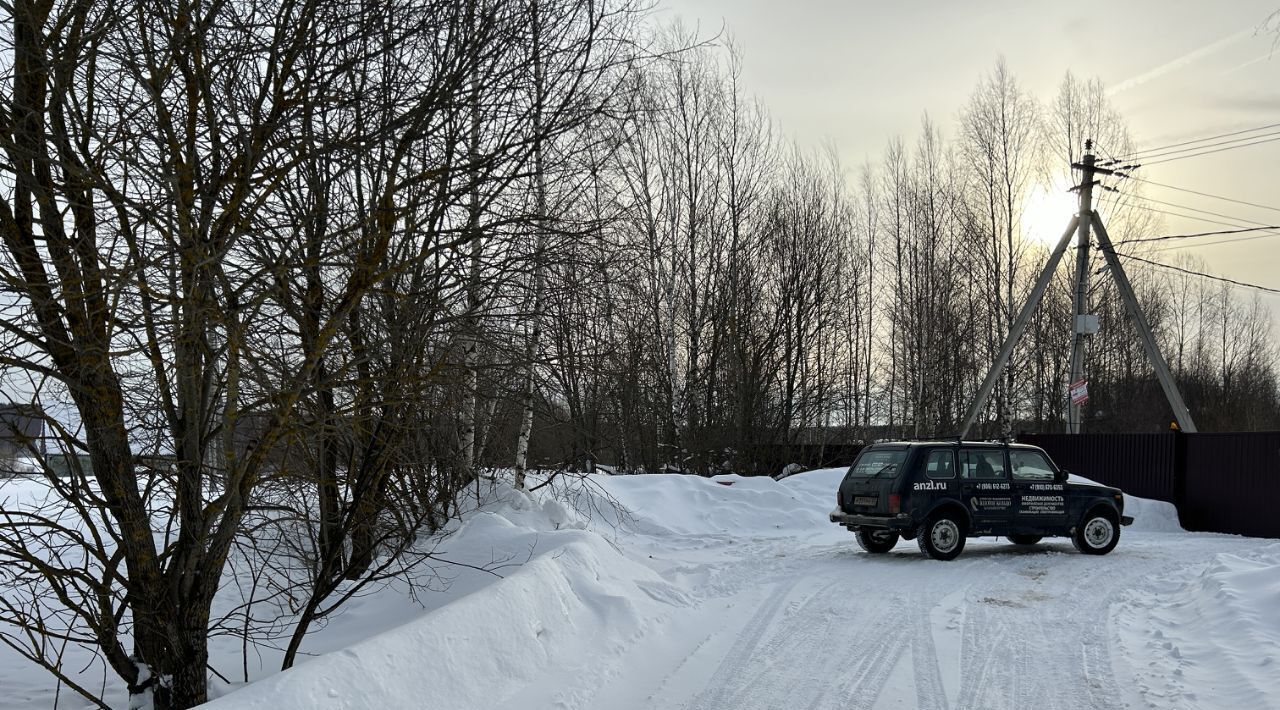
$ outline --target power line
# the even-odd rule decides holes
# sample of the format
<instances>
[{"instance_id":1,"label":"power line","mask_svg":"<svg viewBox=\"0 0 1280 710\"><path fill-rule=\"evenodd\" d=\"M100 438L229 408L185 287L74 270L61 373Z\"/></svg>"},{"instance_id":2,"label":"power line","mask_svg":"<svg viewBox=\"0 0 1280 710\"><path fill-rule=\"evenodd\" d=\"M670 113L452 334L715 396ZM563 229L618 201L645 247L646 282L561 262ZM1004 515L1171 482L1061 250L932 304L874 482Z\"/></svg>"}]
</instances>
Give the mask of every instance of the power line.
<instances>
[{"instance_id":1,"label":"power line","mask_svg":"<svg viewBox=\"0 0 1280 710\"><path fill-rule=\"evenodd\" d=\"M1131 175L1121 174L1120 177L1127 178L1139 182L1151 185L1211 198L1252 207L1280 212L1280 207L1273 206L1240 200L1161 183L1141 178Z\"/></svg>"},{"instance_id":2,"label":"power line","mask_svg":"<svg viewBox=\"0 0 1280 710\"><path fill-rule=\"evenodd\" d=\"M1158 158L1212 148L1234 144L1240 144L1265 138L1280 135L1280 130L1267 133L1230 139L1224 141L1214 142L1166 151L1159 151L1138 156L1130 159L1136 161L1148 161L1154 158Z\"/></svg>"},{"instance_id":3,"label":"power line","mask_svg":"<svg viewBox=\"0 0 1280 710\"><path fill-rule=\"evenodd\" d=\"M1245 237L1239 237L1231 239L1227 239L1199 244L1183 244L1170 246L1153 250L1160 252L1166 251L1179 250L1194 247L1210 247L1214 246L1274 237L1280 236L1280 232L1269 232L1263 234Z\"/></svg>"},{"instance_id":4,"label":"power line","mask_svg":"<svg viewBox=\"0 0 1280 710\"><path fill-rule=\"evenodd\" d=\"M1132 203L1132 207L1169 216L1199 221L1220 226L1231 227L1232 231L1223 231L1222 234L1241 233L1249 231L1261 231L1265 234L1225 240L1203 244L1198 246L1210 246L1276 236L1280 236L1280 232L1270 230L1280 230L1280 225L1270 225L1260 222L1171 203L1125 192L1126 196L1210 215L1236 221L1226 222L1190 214L1184 214L1152 207L1142 204ZM1170 247L1167 249L1180 249L1192 245ZM1256 226L1247 228L1238 222ZM1136 240L1124 240L1130 244ZM1214 232L1207 232L1205 236L1214 234ZM1153 239L1149 241L1158 241L1161 239Z\"/></svg>"},{"instance_id":5,"label":"power line","mask_svg":"<svg viewBox=\"0 0 1280 710\"><path fill-rule=\"evenodd\" d=\"M1130 254L1121 253L1112 249L1111 253L1124 258L1156 267L1175 271L1189 275L1230 284L1239 287L1275 294L1280 294L1280 289L1243 282L1227 278L1147 259Z\"/></svg>"},{"instance_id":6,"label":"power line","mask_svg":"<svg viewBox=\"0 0 1280 710\"><path fill-rule=\"evenodd\" d=\"M1256 231L1265 232L1259 235L1240 237L1193 245L1178 245L1156 250L1163 251L1182 249L1194 246L1206 247L1280 236L1280 231L1268 231L1272 230L1280 230L1280 225L1264 225L1260 222L1258 227L1243 227L1238 224L1187 214L1183 214L1135 203L1130 200L1136 196L1131 193L1114 190L1125 198L1125 205L1147 211L1184 219L1193 220L1233 228L1229 230L1211 231L1189 235L1170 235L1166 237L1148 238L1138 238L1122 240L1116 243L1135 243L1151 241L1159 241L1215 235L1226 235ZM1117 204L1116 209L1120 209L1121 205Z\"/></svg>"},{"instance_id":7,"label":"power line","mask_svg":"<svg viewBox=\"0 0 1280 710\"><path fill-rule=\"evenodd\" d=\"M1134 197L1137 199L1155 203L1178 209L1181 209L1248 224L1268 226L1265 222L1243 218L1188 206L1186 205L1164 201L1142 195L1135 194Z\"/></svg>"},{"instance_id":8,"label":"power line","mask_svg":"<svg viewBox=\"0 0 1280 710\"><path fill-rule=\"evenodd\" d=\"M1173 148L1225 138L1240 135L1247 133L1253 133L1274 128L1280 127L1280 123L1276 123L1267 125L1220 134L1203 138L1196 139L1150 148L1136 150L1121 157L1125 160L1131 160L1133 156L1144 155Z\"/></svg>"},{"instance_id":9,"label":"power line","mask_svg":"<svg viewBox=\"0 0 1280 710\"><path fill-rule=\"evenodd\" d=\"M1110 210L1112 214L1118 214L1133 204L1133 194L1105 184L1100 184L1104 191L1103 196L1099 201L1100 207L1105 199L1112 199L1111 196L1116 195Z\"/></svg>"},{"instance_id":10,"label":"power line","mask_svg":"<svg viewBox=\"0 0 1280 710\"><path fill-rule=\"evenodd\" d=\"M1264 226L1227 230L1208 231L1186 234L1165 235L1154 237L1124 239L1117 241L1114 245L1165 241L1197 238L1209 236L1228 235L1272 229L1280 229L1280 226L1269 225ZM1253 238L1280 236L1280 232L1258 235Z\"/></svg>"},{"instance_id":11,"label":"power line","mask_svg":"<svg viewBox=\"0 0 1280 710\"><path fill-rule=\"evenodd\" d=\"M1138 209L1184 219L1194 220L1226 227L1238 228L1242 226L1240 223L1231 223L1204 217L1193 215L1183 214L1135 203L1131 203L1129 206Z\"/></svg>"},{"instance_id":12,"label":"power line","mask_svg":"<svg viewBox=\"0 0 1280 710\"><path fill-rule=\"evenodd\" d=\"M1155 165L1178 160L1212 154L1245 147L1249 147L1280 140L1280 134L1279 136L1240 145L1230 146L1194 153L1167 158L1140 164L1146 166Z\"/></svg>"}]
</instances>

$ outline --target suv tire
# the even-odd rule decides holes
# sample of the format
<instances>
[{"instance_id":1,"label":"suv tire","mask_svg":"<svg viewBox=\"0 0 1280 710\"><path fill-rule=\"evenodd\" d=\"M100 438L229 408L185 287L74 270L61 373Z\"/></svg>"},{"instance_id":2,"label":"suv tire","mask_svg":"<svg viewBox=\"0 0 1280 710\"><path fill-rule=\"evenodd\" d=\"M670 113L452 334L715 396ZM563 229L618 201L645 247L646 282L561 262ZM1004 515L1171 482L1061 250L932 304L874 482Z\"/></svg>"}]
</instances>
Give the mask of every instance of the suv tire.
<instances>
[{"instance_id":1,"label":"suv tire","mask_svg":"<svg viewBox=\"0 0 1280 710\"><path fill-rule=\"evenodd\" d=\"M1015 534L1007 536L1007 538L1011 543L1022 546L1029 546L1034 545L1041 541L1043 536L1030 534Z\"/></svg>"},{"instance_id":2,"label":"suv tire","mask_svg":"<svg viewBox=\"0 0 1280 710\"><path fill-rule=\"evenodd\" d=\"M944 510L930 515L918 532L917 541L921 552L931 559L946 561L954 559L963 551L967 534L965 523L955 514Z\"/></svg>"},{"instance_id":3,"label":"suv tire","mask_svg":"<svg viewBox=\"0 0 1280 710\"><path fill-rule=\"evenodd\" d=\"M881 554L889 552L898 543L898 533L882 530L875 530L863 528L857 531L857 540L860 546L865 552L873 554Z\"/></svg>"},{"instance_id":4,"label":"suv tire","mask_svg":"<svg viewBox=\"0 0 1280 710\"><path fill-rule=\"evenodd\" d=\"M1114 549L1118 543L1120 532L1119 522L1114 511L1104 508L1094 508L1085 515L1077 526L1072 537L1073 544L1080 553L1094 555L1105 555Z\"/></svg>"}]
</instances>

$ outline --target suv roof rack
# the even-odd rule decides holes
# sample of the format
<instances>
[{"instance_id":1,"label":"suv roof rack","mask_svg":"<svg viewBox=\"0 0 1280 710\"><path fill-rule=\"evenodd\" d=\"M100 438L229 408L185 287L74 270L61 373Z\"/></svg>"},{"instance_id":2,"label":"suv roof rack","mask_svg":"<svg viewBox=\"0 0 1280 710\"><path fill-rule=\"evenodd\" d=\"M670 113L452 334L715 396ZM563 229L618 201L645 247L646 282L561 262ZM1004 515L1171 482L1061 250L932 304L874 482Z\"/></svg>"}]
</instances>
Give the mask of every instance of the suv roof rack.
<instances>
[{"instance_id":1,"label":"suv roof rack","mask_svg":"<svg viewBox=\"0 0 1280 710\"><path fill-rule=\"evenodd\" d=\"M935 442L971 443L992 444L1002 444L1007 445L1018 444L1015 437L969 438L965 438L955 434L951 435L921 436L875 439L872 443L889 443L900 442L904 443Z\"/></svg>"},{"instance_id":2,"label":"suv roof rack","mask_svg":"<svg viewBox=\"0 0 1280 710\"><path fill-rule=\"evenodd\" d=\"M907 436L893 438L888 438L881 440L887 442L891 441L906 442L937 441L960 441L964 440L957 434L950 434L949 435Z\"/></svg>"}]
</instances>

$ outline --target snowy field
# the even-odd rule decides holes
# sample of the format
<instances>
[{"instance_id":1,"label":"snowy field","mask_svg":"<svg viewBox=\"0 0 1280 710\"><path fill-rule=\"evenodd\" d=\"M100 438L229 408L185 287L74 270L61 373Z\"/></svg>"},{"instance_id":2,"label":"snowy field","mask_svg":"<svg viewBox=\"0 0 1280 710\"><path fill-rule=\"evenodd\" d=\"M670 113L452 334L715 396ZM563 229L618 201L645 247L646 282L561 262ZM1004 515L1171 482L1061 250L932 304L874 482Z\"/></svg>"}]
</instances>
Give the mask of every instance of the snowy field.
<instances>
[{"instance_id":1,"label":"snowy field","mask_svg":"<svg viewBox=\"0 0 1280 710\"><path fill-rule=\"evenodd\" d=\"M483 565L506 561L496 575L458 568L447 590L411 598L393 587L354 601L348 612L313 634L303 648L313 656L288 673L269 675L279 656L264 648L245 688L218 682L210 708L280 710L323 708L501 708L734 710L788 708L1280 708L1280 615L1280 542L1180 532L1170 505L1130 499L1126 510L1137 518L1110 556L1080 556L1064 538L1026 549L992 539L972 540L956 562L930 562L908 541L884 557L863 554L852 535L826 521L842 471L826 469L781 480L666 476L603 476L543 489L530 498L500 485L487 505L468 515L440 553L451 560ZM48 676L0 647L0 708L52 707L54 687ZM231 678L241 675L238 644L214 641L212 664ZM57 707L86 707L63 690ZM108 684L113 704L124 706L123 690Z\"/></svg>"}]
</instances>

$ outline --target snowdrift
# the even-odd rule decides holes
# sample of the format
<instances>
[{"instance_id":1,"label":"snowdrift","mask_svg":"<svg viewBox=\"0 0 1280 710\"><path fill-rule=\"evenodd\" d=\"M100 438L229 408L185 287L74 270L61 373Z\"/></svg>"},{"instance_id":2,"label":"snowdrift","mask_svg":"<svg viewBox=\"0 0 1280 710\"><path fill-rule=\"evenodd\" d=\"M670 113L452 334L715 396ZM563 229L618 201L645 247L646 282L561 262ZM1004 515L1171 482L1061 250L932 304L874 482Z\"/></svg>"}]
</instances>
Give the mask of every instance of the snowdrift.
<instances>
[{"instance_id":1,"label":"snowdrift","mask_svg":"<svg viewBox=\"0 0 1280 710\"><path fill-rule=\"evenodd\" d=\"M281 710L321 708L402 708L410 698L425 707L458 708L503 707L553 668L559 672L589 674L596 678L610 670L609 662L672 610L692 604L687 595L647 567L624 556L599 535L572 528L539 532L554 541L506 577L400 626L336 652L321 656L208 703L208 708ZM534 531L509 520L508 515L527 524L549 523L552 528L571 522L566 510L553 501L545 506L526 499L526 503L479 513L459 533L475 548L477 539L501 540L522 537Z\"/></svg>"},{"instance_id":2,"label":"snowdrift","mask_svg":"<svg viewBox=\"0 0 1280 710\"><path fill-rule=\"evenodd\" d=\"M793 475L780 481L780 485L797 493L808 496L817 501L824 506L832 505L840 483L847 471L847 467L814 470Z\"/></svg>"},{"instance_id":3,"label":"snowdrift","mask_svg":"<svg viewBox=\"0 0 1280 710\"><path fill-rule=\"evenodd\" d=\"M809 535L816 530L826 531L832 527L826 516L844 469L828 469L793 475L780 481L767 477L718 476L711 478L674 474L597 477L592 479L628 512L625 518L616 522L642 534L668 536L735 536L757 537Z\"/></svg>"},{"instance_id":4,"label":"snowdrift","mask_svg":"<svg viewBox=\"0 0 1280 710\"><path fill-rule=\"evenodd\" d=\"M451 560L511 562L502 580L464 573L426 613L397 607L398 627L376 608L378 600L356 605L304 648L324 654L214 700L205 707L283 710L310 708L378 708L403 706L406 698L420 698L432 707L467 708L500 707L536 702L539 706L572 703L574 676L598 678L623 672L617 663L623 652L678 610L695 604L689 593L643 563L626 555L607 540L622 531L670 543L683 538L700 545L731 538L844 536L824 517L843 468L795 475L780 482L766 477L723 476L712 479L685 475L599 476L561 481L531 496L499 484L493 501L468 515L441 551ZM363 623L369 631L388 630L343 648L340 640L353 638ZM554 686L560 698L530 697ZM562 683L547 683L548 668L564 678Z\"/></svg>"},{"instance_id":5,"label":"snowdrift","mask_svg":"<svg viewBox=\"0 0 1280 710\"><path fill-rule=\"evenodd\" d=\"M1132 496L1125 494L1125 514L1134 517L1134 524L1125 529L1128 531L1172 533L1185 532L1180 524L1176 507L1171 503Z\"/></svg>"},{"instance_id":6,"label":"snowdrift","mask_svg":"<svg viewBox=\"0 0 1280 710\"><path fill-rule=\"evenodd\" d=\"M1280 598L1280 545L1271 544L1248 558L1222 552L1196 576L1177 575L1161 581L1162 592L1153 596L1130 594L1116 616L1121 645L1137 679L1137 688L1147 702L1160 707L1268 707L1275 694L1280 656L1280 618L1275 613L1275 601ZM1194 689L1214 688L1212 697L1197 694Z\"/></svg>"},{"instance_id":7,"label":"snowdrift","mask_svg":"<svg viewBox=\"0 0 1280 710\"><path fill-rule=\"evenodd\" d=\"M1132 496L1126 493L1124 497L1124 514L1134 517L1134 523L1126 528L1127 531L1154 532L1185 532L1180 524L1176 507L1171 503ZM1102 485L1092 480L1073 474L1069 474L1069 482L1093 485Z\"/></svg>"},{"instance_id":8,"label":"snowdrift","mask_svg":"<svg viewBox=\"0 0 1280 710\"><path fill-rule=\"evenodd\" d=\"M828 468L799 473L777 480L767 477L718 476L713 478L679 475L603 476L592 478L612 499L626 508L630 514L612 522L650 535L751 536L789 536L833 529L825 514L835 505L835 493L847 468ZM1182 532L1176 508L1170 503L1125 495L1125 514L1136 518L1127 531L1156 532ZM1069 481L1099 486L1095 481L1071 473Z\"/></svg>"}]
</instances>

